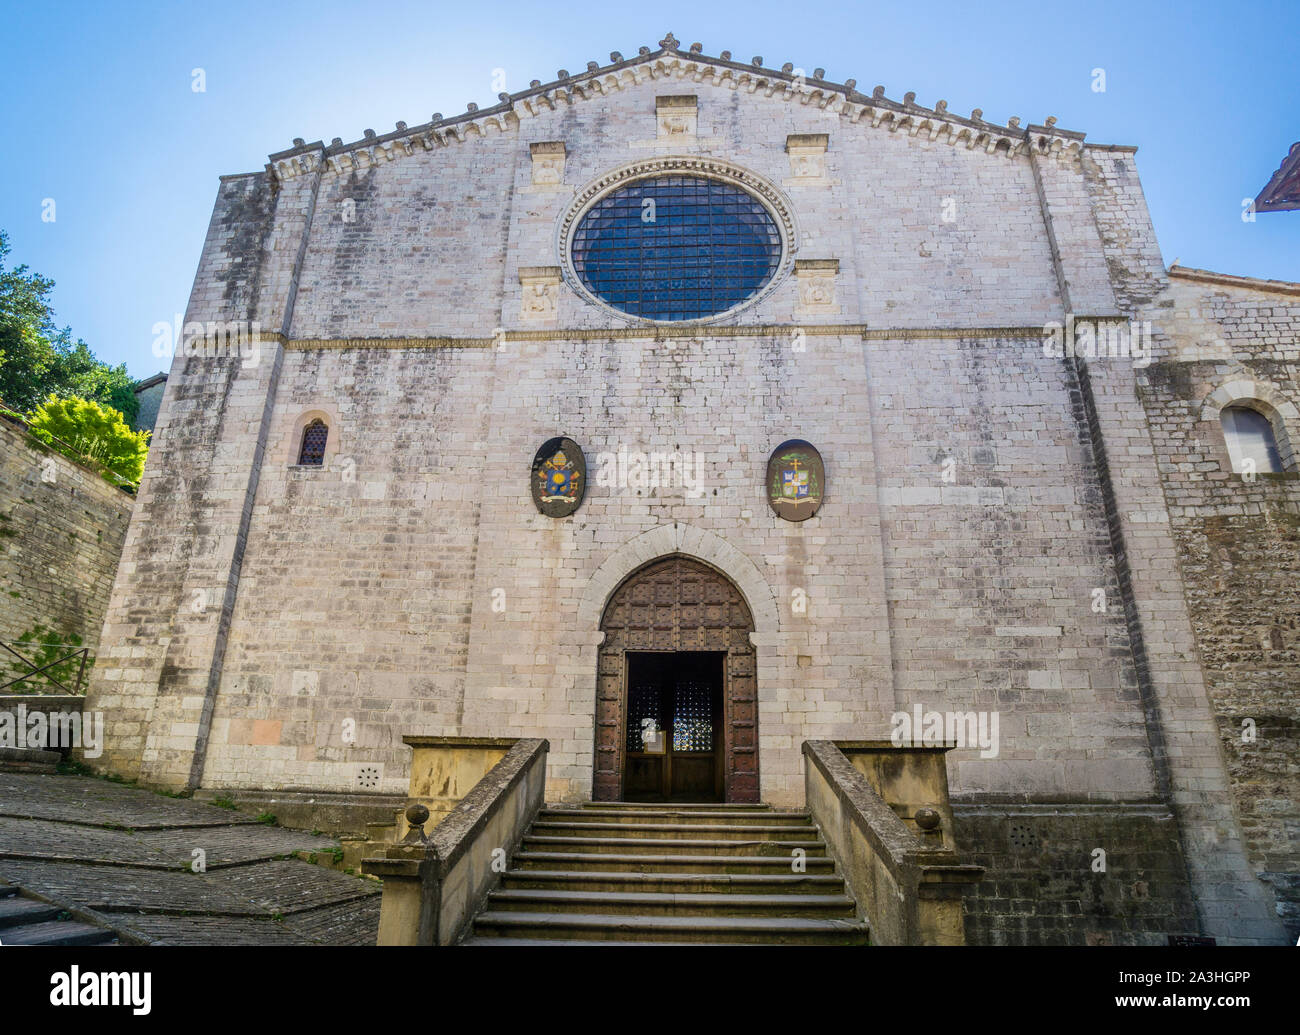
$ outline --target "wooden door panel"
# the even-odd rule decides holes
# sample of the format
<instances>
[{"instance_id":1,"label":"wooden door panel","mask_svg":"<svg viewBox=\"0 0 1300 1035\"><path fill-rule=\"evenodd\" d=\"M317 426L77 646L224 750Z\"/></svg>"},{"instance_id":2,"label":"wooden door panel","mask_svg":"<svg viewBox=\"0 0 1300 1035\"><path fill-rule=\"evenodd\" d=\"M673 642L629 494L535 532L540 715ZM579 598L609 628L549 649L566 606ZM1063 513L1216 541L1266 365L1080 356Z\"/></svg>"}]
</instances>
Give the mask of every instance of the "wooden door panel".
<instances>
[{"instance_id":1,"label":"wooden door panel","mask_svg":"<svg viewBox=\"0 0 1300 1035\"><path fill-rule=\"evenodd\" d=\"M749 637L754 625L744 598L726 577L701 562L677 555L651 562L617 588L606 607L601 627L607 635L600 651L596 712L596 754L593 778L594 800L617 800L625 795L630 775L639 783L646 774L627 772L625 715L627 651L692 651L725 652L724 686L719 744L726 801L758 801L757 704L754 649ZM716 754L702 755L698 765L688 759L681 779L705 779L704 775L691 773L692 767L717 772ZM675 786L677 775L669 776Z\"/></svg>"}]
</instances>

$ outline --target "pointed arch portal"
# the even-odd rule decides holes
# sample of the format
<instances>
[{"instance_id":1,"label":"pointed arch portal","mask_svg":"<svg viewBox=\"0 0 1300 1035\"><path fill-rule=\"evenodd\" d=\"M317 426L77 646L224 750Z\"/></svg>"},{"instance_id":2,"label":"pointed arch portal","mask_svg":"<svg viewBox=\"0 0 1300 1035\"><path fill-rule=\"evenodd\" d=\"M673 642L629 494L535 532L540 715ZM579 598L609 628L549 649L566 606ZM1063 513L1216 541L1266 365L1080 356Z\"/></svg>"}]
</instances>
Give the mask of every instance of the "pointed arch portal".
<instances>
[{"instance_id":1,"label":"pointed arch portal","mask_svg":"<svg viewBox=\"0 0 1300 1035\"><path fill-rule=\"evenodd\" d=\"M628 576L611 594L599 625L605 636L599 652L595 728L594 800L676 800L757 802L759 795L756 662L751 611L739 589L721 572L694 558L679 554L653 560Z\"/></svg>"}]
</instances>

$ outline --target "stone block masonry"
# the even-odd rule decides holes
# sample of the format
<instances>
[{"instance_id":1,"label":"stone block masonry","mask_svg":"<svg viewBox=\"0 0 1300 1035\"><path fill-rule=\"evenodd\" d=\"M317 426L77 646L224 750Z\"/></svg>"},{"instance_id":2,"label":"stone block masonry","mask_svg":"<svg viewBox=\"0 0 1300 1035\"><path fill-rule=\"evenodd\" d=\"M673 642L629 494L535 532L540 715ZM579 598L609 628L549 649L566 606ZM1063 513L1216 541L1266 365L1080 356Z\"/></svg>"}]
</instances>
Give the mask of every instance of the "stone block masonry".
<instances>
[{"instance_id":1,"label":"stone block masonry","mask_svg":"<svg viewBox=\"0 0 1300 1035\"><path fill-rule=\"evenodd\" d=\"M88 469L35 441L20 427L0 419L0 640L12 641L39 625L62 634L76 635L93 651L98 648L102 625L135 498ZM9 669L5 659L0 659L0 672Z\"/></svg>"},{"instance_id":2,"label":"stone block masonry","mask_svg":"<svg viewBox=\"0 0 1300 1035\"><path fill-rule=\"evenodd\" d=\"M1280 941L1275 901L1294 879L1293 564L1267 559L1293 547L1293 477L1244 486L1223 477L1205 399L1245 380L1292 414L1297 324L1275 289L1212 290L1164 270L1130 148L1094 144L1052 126L1004 127L781 72L681 51L670 37L657 51L522 92L491 109L345 144L297 143L257 173L222 178L186 320L258 324L254 354L189 353L175 358L108 617L92 697L111 714L108 767L168 787L393 794L407 787L405 735L547 738L549 800L591 796L601 613L614 590L642 565L677 552L716 568L741 590L752 615L761 798L776 805L800 804L804 740L887 737L895 710L997 712L999 751L953 750L949 778L994 877L971 902L972 941L1150 941L1192 929L1231 941ZM647 175L721 179L767 205L782 245L770 283L739 308L702 322L647 323L593 299L565 250L585 206ZM577 440L593 473L607 454L698 456L692 485L591 482L577 512L557 521L531 503L529 467L540 444L559 435ZM827 490L816 516L795 525L771 513L762 482L771 450L791 437L810 441L824 458ZM1128 357L1084 362L1044 354L1045 325L1074 319L1151 322L1155 351L1145 372ZM1119 863L1122 882L1094 882L1078 853L1101 846ZM319 419L329 428L322 464L298 464L303 428ZM1048 875L1053 904L1022 910L1034 873ZM1266 740L1239 752L1228 733L1253 716ZM1230 326L1228 354L1203 354L1203 330ZM1024 855L1007 815L1052 850Z\"/></svg>"}]
</instances>

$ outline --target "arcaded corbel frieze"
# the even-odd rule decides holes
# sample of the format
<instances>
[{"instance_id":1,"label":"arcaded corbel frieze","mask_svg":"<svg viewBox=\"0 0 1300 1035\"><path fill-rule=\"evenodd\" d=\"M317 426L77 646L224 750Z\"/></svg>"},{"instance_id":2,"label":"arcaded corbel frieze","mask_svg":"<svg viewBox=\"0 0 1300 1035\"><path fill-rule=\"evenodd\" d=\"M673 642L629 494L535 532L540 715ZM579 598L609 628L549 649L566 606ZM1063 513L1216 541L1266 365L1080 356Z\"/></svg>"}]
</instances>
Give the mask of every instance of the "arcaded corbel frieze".
<instances>
[{"instance_id":1,"label":"arcaded corbel frieze","mask_svg":"<svg viewBox=\"0 0 1300 1035\"><path fill-rule=\"evenodd\" d=\"M317 144L317 150L299 152L288 157L270 156L267 166L279 183L296 177L313 173L325 163L323 146Z\"/></svg>"},{"instance_id":2,"label":"arcaded corbel frieze","mask_svg":"<svg viewBox=\"0 0 1300 1035\"><path fill-rule=\"evenodd\" d=\"M397 132L378 139L368 130L366 140L345 146L336 139L322 159L330 171L368 167L426 150L518 128L522 118L534 117L640 83L706 83L752 94L762 91L765 96L839 115L852 125L866 121L872 128L907 129L908 135L989 152L1014 157L1034 152L1076 162L1082 150L1083 134L1053 129L1054 118L1023 133L1012 119L1006 127L984 124L978 108L967 118L951 115L942 100L932 110L916 104L914 94L908 94L901 104L885 98L882 86L866 97L858 92L856 81L850 78L839 85L826 79L824 69L815 69L810 81L795 75L789 62L778 72L765 69L760 57L743 66L726 50L716 57L703 55L695 44L689 53L675 46L654 52L643 46L632 60L612 52L608 67L589 60L585 71L574 76L561 69L555 81L545 86L535 79L525 92L497 95L500 104L479 116L473 104L448 127L437 114L430 124L409 133L401 122ZM312 161L294 150L271 156L270 166L278 179L290 179L313 171ZM700 138L697 124L694 143L707 147L721 142L713 138ZM353 151L367 150L366 158L346 156Z\"/></svg>"}]
</instances>

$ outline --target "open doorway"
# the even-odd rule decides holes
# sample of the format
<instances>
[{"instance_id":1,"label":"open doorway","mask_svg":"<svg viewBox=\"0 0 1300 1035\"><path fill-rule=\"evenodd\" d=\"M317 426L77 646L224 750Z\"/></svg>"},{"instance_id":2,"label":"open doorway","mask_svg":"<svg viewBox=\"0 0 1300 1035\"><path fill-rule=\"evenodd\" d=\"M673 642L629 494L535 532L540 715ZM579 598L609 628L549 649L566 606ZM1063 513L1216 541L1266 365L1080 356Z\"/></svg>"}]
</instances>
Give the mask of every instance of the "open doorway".
<instances>
[{"instance_id":1,"label":"open doorway","mask_svg":"<svg viewBox=\"0 0 1300 1035\"><path fill-rule=\"evenodd\" d=\"M724 796L723 753L721 749L723 676L725 652L627 652L626 764L624 798L629 801L722 801Z\"/></svg>"}]
</instances>

